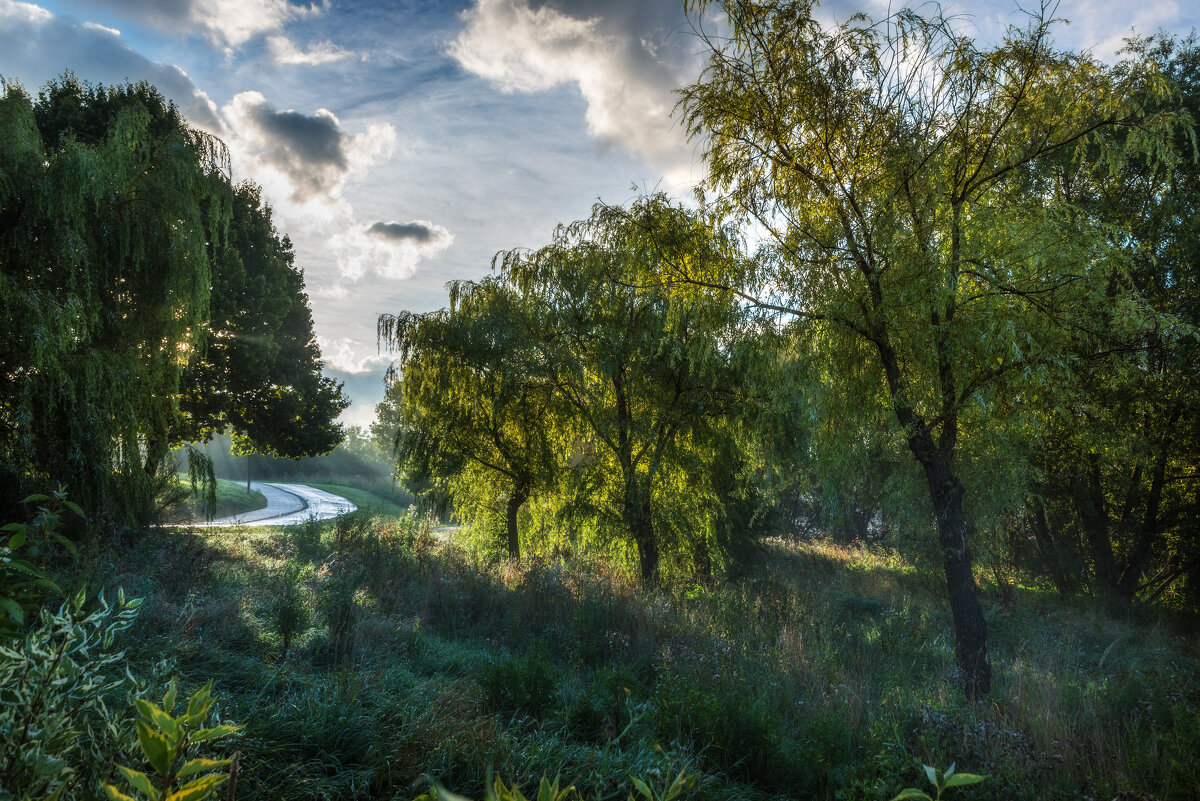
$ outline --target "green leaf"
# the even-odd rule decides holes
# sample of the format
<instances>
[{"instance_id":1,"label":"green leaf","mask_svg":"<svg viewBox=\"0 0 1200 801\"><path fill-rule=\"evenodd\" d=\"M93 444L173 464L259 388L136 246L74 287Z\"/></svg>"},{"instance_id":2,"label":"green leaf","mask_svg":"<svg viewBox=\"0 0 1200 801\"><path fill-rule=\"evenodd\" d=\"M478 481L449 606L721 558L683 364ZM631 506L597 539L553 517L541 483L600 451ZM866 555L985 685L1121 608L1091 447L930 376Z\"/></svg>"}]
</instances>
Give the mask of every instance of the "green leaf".
<instances>
[{"instance_id":1,"label":"green leaf","mask_svg":"<svg viewBox=\"0 0 1200 801\"><path fill-rule=\"evenodd\" d=\"M980 782L984 780L987 776L963 773L951 776L946 779L944 783L944 788L972 785Z\"/></svg>"},{"instance_id":2,"label":"green leaf","mask_svg":"<svg viewBox=\"0 0 1200 801\"><path fill-rule=\"evenodd\" d=\"M210 728L199 730L192 734L191 739L192 743L198 743L216 739L230 735L238 731L241 727L233 725L221 725Z\"/></svg>"},{"instance_id":3,"label":"green leaf","mask_svg":"<svg viewBox=\"0 0 1200 801\"><path fill-rule=\"evenodd\" d=\"M62 759L51 756L47 754L38 754L35 759L34 770L37 775L44 776L55 776L67 763Z\"/></svg>"},{"instance_id":4,"label":"green leaf","mask_svg":"<svg viewBox=\"0 0 1200 801\"><path fill-rule=\"evenodd\" d=\"M9 569L35 578L42 577L43 573L27 561L20 559L10 559L5 564Z\"/></svg>"},{"instance_id":5,"label":"green leaf","mask_svg":"<svg viewBox=\"0 0 1200 801\"><path fill-rule=\"evenodd\" d=\"M203 777L183 786L180 790L167 797L166 801L200 801L209 795L215 787L227 779L225 775L216 775Z\"/></svg>"},{"instance_id":6,"label":"green leaf","mask_svg":"<svg viewBox=\"0 0 1200 801\"><path fill-rule=\"evenodd\" d=\"M3 608L7 613L17 624L24 624L24 613L20 605L12 599L0 597L0 608Z\"/></svg>"},{"instance_id":7,"label":"green leaf","mask_svg":"<svg viewBox=\"0 0 1200 801\"><path fill-rule=\"evenodd\" d=\"M8 545L9 549L15 550L23 546L27 538L27 530L21 530L14 534L10 539Z\"/></svg>"},{"instance_id":8,"label":"green leaf","mask_svg":"<svg viewBox=\"0 0 1200 801\"><path fill-rule=\"evenodd\" d=\"M4 526L0 527L0 531L5 532L23 532L28 528L27 524L14 522L14 523L5 524Z\"/></svg>"},{"instance_id":9,"label":"green leaf","mask_svg":"<svg viewBox=\"0 0 1200 801\"><path fill-rule=\"evenodd\" d=\"M117 768L128 784L146 796L152 801L158 801L161 794L159 790L154 787L148 776L140 771L134 770L124 766L118 766Z\"/></svg>"},{"instance_id":10,"label":"green leaf","mask_svg":"<svg viewBox=\"0 0 1200 801\"><path fill-rule=\"evenodd\" d=\"M938 784L937 774L935 768L925 765L924 769L929 781L936 787L940 786Z\"/></svg>"},{"instance_id":11,"label":"green leaf","mask_svg":"<svg viewBox=\"0 0 1200 801\"><path fill-rule=\"evenodd\" d=\"M177 683L175 679L172 679L166 692L163 698L162 707L165 712L169 714L173 713L177 695Z\"/></svg>"},{"instance_id":12,"label":"green leaf","mask_svg":"<svg viewBox=\"0 0 1200 801\"><path fill-rule=\"evenodd\" d=\"M81 518L87 518L81 507L77 503L63 499L63 505Z\"/></svg>"},{"instance_id":13,"label":"green leaf","mask_svg":"<svg viewBox=\"0 0 1200 801\"><path fill-rule=\"evenodd\" d=\"M189 701L187 712L189 718L202 714L207 711L209 698L211 693L212 681L211 680L193 695Z\"/></svg>"},{"instance_id":14,"label":"green leaf","mask_svg":"<svg viewBox=\"0 0 1200 801\"><path fill-rule=\"evenodd\" d=\"M121 792L111 785L105 784L103 786L105 794L110 801L137 801L137 799Z\"/></svg>"},{"instance_id":15,"label":"green leaf","mask_svg":"<svg viewBox=\"0 0 1200 801\"><path fill-rule=\"evenodd\" d=\"M177 778L182 778L202 772L216 770L227 766L231 764L231 760L216 760L200 758L196 758L186 762L177 774Z\"/></svg>"},{"instance_id":16,"label":"green leaf","mask_svg":"<svg viewBox=\"0 0 1200 801\"><path fill-rule=\"evenodd\" d=\"M154 731L143 721L139 720L137 724L138 730L139 744L145 756L159 774L168 775L170 771L170 764L172 760L171 748L166 737Z\"/></svg>"},{"instance_id":17,"label":"green leaf","mask_svg":"<svg viewBox=\"0 0 1200 801\"><path fill-rule=\"evenodd\" d=\"M637 777L631 777L631 780L640 794L649 801L653 801L653 793L645 782Z\"/></svg>"},{"instance_id":18,"label":"green leaf","mask_svg":"<svg viewBox=\"0 0 1200 801\"><path fill-rule=\"evenodd\" d=\"M926 792L913 788L907 788L890 800L892 801L907 801L910 799L918 799L921 801L934 801Z\"/></svg>"},{"instance_id":19,"label":"green leaf","mask_svg":"<svg viewBox=\"0 0 1200 801\"><path fill-rule=\"evenodd\" d=\"M33 494L26 497L22 502L23 504L34 503L47 502L51 500L51 497L41 494Z\"/></svg>"},{"instance_id":20,"label":"green leaf","mask_svg":"<svg viewBox=\"0 0 1200 801\"><path fill-rule=\"evenodd\" d=\"M138 698L135 703L139 713L145 720L154 722L172 744L176 745L180 738L180 733L177 721L163 710L146 699Z\"/></svg>"}]
</instances>

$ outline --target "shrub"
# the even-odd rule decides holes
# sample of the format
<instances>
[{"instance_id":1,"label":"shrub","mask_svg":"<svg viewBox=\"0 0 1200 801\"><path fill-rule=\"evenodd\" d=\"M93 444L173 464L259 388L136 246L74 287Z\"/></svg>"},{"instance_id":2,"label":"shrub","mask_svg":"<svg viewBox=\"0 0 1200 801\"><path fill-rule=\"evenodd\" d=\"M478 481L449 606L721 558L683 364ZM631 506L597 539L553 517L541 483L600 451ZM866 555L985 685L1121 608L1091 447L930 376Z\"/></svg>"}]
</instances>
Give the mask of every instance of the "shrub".
<instances>
[{"instance_id":1,"label":"shrub","mask_svg":"<svg viewBox=\"0 0 1200 801\"><path fill-rule=\"evenodd\" d=\"M236 733L240 726L218 723L207 725L214 706L210 681L192 696L184 712L178 716L173 715L177 697L177 684L172 681L162 700L161 707L143 698L136 698L138 741L142 755L152 768L154 778L141 771L122 766L117 768L131 789L149 801L205 801L226 780L236 781L236 760L214 760L195 756L194 747ZM104 784L105 795L112 801L135 801L134 797L122 792L110 784ZM227 775L224 769L233 765L231 772ZM228 797L234 797L232 785Z\"/></svg>"},{"instance_id":2,"label":"shrub","mask_svg":"<svg viewBox=\"0 0 1200 801\"><path fill-rule=\"evenodd\" d=\"M270 608L270 620L283 642L283 649L279 660L286 658L291 643L295 636L308 627L311 618L301 583L303 572L297 566L290 564L282 569L275 579L274 595Z\"/></svg>"},{"instance_id":3,"label":"shrub","mask_svg":"<svg viewBox=\"0 0 1200 801\"><path fill-rule=\"evenodd\" d=\"M504 659L489 661L484 667L481 683L488 706L495 711L510 712L522 712L539 719L556 706L555 692L556 686L554 669L548 648L540 642L532 646L522 659Z\"/></svg>"},{"instance_id":4,"label":"shrub","mask_svg":"<svg viewBox=\"0 0 1200 801\"><path fill-rule=\"evenodd\" d=\"M65 492L58 491L50 495L30 495L23 500L22 504L39 503L38 512L30 523L9 523L0 530L9 535L7 541L0 543L0 617L0 637L13 637L18 635L25 621L25 613L38 606L48 590L61 596L61 590L33 560L38 560L51 543L58 543L73 553L76 547L59 532L64 509L83 519L83 513L79 506L67 499Z\"/></svg>"},{"instance_id":5,"label":"shrub","mask_svg":"<svg viewBox=\"0 0 1200 801\"><path fill-rule=\"evenodd\" d=\"M356 634L362 617L362 601L359 595L360 577L345 570L338 570L327 580L321 603L321 610L328 628L330 646L334 657L348 660L353 658L356 650L357 642Z\"/></svg>"},{"instance_id":6,"label":"shrub","mask_svg":"<svg viewBox=\"0 0 1200 801\"><path fill-rule=\"evenodd\" d=\"M20 643L0 646L0 775L5 779L0 798L53 798L92 793L110 770L112 756L130 748L135 738L109 705L118 697L136 690L132 678L122 668L124 653L112 651L115 635L132 625L141 599L128 600L119 592L116 606L108 605L101 594L94 612L84 612L85 595L82 590L55 612L42 608L37 623Z\"/></svg>"}]
</instances>

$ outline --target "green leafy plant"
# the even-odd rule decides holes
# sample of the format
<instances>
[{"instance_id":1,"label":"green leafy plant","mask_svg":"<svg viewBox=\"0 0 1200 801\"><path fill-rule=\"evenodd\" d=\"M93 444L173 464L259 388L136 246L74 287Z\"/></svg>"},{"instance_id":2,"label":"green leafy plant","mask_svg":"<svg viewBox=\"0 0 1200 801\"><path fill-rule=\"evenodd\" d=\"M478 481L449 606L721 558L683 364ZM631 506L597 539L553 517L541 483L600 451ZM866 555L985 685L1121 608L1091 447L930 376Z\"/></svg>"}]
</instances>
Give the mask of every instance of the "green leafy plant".
<instances>
[{"instance_id":1,"label":"green leafy plant","mask_svg":"<svg viewBox=\"0 0 1200 801\"><path fill-rule=\"evenodd\" d=\"M290 646L295 636L306 628L311 621L311 615L305 599L301 583L302 571L294 565L288 565L280 573L276 581L275 593L270 608L270 619L283 642L283 650L279 660L286 658Z\"/></svg>"},{"instance_id":2,"label":"green leafy plant","mask_svg":"<svg viewBox=\"0 0 1200 801\"><path fill-rule=\"evenodd\" d=\"M516 784L506 785L501 777L496 776L487 787L484 801L565 801L572 796L583 799L573 784L561 789L559 777L552 782L544 775L541 780L536 795L531 798L527 797ZM644 781L636 777L631 777L637 794L629 793L629 801L675 801L692 791L697 783L696 777L689 774L684 770L672 781L660 790L656 790ZM417 797L413 801L469 801L465 797L452 793L434 782L427 792Z\"/></svg>"},{"instance_id":3,"label":"green leafy plant","mask_svg":"<svg viewBox=\"0 0 1200 801\"><path fill-rule=\"evenodd\" d=\"M138 715L137 728L140 750L153 769L154 776L123 766L118 766L118 771L133 791L149 801L203 801L236 772L236 758L217 760L195 756L191 753L195 746L231 735L240 730L240 726L220 723L206 727L214 705L211 695L211 681L192 696L184 713L178 716L173 715L177 699L177 685L173 679L163 698L161 707L143 698L134 699ZM104 784L104 790L110 801L136 801L138 796L125 794L112 785ZM224 770L232 765L233 769L229 774Z\"/></svg>"},{"instance_id":4,"label":"green leafy plant","mask_svg":"<svg viewBox=\"0 0 1200 801\"><path fill-rule=\"evenodd\" d=\"M0 778L0 801L15 798L58 798L79 794L90 795L111 765L111 755L132 746L132 737L109 704L135 688L134 680L123 669L124 653L113 651L114 636L131 625L141 603L140 599L127 600L119 591L117 604L111 607L100 594L95 611L84 612L86 593L82 590L55 612L43 607L36 623L17 643L0 644Z\"/></svg>"},{"instance_id":5,"label":"green leafy plant","mask_svg":"<svg viewBox=\"0 0 1200 801\"><path fill-rule=\"evenodd\" d=\"M906 788L890 801L906 801L910 799L916 799L922 801L941 801L944 792L951 788L972 785L983 781L986 777L982 775L964 773L960 774L955 773L955 764L953 763L940 777L935 767L923 766L930 783L934 786L937 796L931 796L922 790L914 788Z\"/></svg>"},{"instance_id":6,"label":"green leafy plant","mask_svg":"<svg viewBox=\"0 0 1200 801\"><path fill-rule=\"evenodd\" d=\"M36 515L30 523L10 523L0 528L8 537L6 542L0 542L0 621L0 636L16 636L25 622L25 613L49 591L61 595L62 591L33 560L43 555L46 546L52 542L60 544L74 555L76 548L59 531L64 510L83 518L83 510L67 498L65 491L59 490L50 495L36 494L24 498L23 504L40 504Z\"/></svg>"}]
</instances>

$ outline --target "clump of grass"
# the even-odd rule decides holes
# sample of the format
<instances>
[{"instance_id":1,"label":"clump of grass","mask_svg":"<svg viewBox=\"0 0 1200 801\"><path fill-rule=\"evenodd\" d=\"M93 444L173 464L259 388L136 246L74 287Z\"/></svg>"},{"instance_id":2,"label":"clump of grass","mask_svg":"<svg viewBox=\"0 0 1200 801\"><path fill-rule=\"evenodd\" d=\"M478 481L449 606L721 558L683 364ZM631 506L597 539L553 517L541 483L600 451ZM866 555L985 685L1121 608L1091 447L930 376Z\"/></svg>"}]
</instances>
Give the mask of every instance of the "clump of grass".
<instances>
[{"instance_id":1,"label":"clump of grass","mask_svg":"<svg viewBox=\"0 0 1200 801\"><path fill-rule=\"evenodd\" d=\"M287 563L276 573L271 582L273 586L273 596L269 609L270 621L282 642L282 652L279 660L286 659L292 640L309 626L312 617L302 581L314 574L311 565L304 569L295 564Z\"/></svg>"}]
</instances>

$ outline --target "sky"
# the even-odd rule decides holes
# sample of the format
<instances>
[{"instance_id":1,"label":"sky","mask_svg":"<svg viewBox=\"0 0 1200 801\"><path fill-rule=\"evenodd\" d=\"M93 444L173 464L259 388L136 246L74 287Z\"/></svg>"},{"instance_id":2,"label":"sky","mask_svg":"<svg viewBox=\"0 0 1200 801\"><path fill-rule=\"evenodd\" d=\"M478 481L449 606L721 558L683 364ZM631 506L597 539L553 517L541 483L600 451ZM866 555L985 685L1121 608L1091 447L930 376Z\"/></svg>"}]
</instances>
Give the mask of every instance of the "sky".
<instances>
[{"instance_id":1,"label":"sky","mask_svg":"<svg viewBox=\"0 0 1200 801\"><path fill-rule=\"evenodd\" d=\"M377 347L375 328L380 313L425 312L445 305L447 282L485 277L497 251L546 245L556 224L585 218L596 201L619 204L658 188L685 199L705 173L697 151L672 118L673 90L697 78L705 50L679 0L479 0L454 2L327 0L44 0L34 3L0 0L0 76L34 90L66 70L93 82L149 81L177 105L192 125L219 136L230 147L235 179L261 183L279 229L292 239L306 283L327 373L343 382L354 403L343 417L349 424L369 424L391 356ZM1058 44L1111 60L1130 31L1188 33L1200 25L1200 3L1170 0L1063 0L1055 14L1071 21L1055 34ZM976 38L991 41L1024 18L1013 0L942 4ZM889 0L835 0L817 10L823 23L845 19L859 10L879 19L888 13Z\"/></svg>"}]
</instances>

